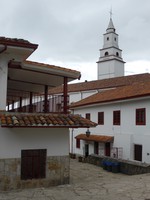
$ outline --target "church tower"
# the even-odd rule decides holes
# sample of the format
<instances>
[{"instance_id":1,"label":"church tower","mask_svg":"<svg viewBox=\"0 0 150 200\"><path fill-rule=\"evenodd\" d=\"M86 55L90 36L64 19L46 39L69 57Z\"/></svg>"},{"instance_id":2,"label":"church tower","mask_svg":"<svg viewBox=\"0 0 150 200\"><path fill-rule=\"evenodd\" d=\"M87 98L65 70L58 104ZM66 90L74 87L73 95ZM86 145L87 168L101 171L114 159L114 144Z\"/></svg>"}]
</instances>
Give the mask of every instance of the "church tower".
<instances>
[{"instance_id":1,"label":"church tower","mask_svg":"<svg viewBox=\"0 0 150 200\"><path fill-rule=\"evenodd\" d=\"M116 77L124 76L124 63L125 63L122 58L122 51L123 50L119 49L118 42L118 35L115 31L115 30L111 16L110 19L108 27L106 30L106 32L103 37L104 37L104 44L102 49L100 49L100 55L98 63L97 61L98 73L98 80L103 79L111 78Z\"/></svg>"}]
</instances>

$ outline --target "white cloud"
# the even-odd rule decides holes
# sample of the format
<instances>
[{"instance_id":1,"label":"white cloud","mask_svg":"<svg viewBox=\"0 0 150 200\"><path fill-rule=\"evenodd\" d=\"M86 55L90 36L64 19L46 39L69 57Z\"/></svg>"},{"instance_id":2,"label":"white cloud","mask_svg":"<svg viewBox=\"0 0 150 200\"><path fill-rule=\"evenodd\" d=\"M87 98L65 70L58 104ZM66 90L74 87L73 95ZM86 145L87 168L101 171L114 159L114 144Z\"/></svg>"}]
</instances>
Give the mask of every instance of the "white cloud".
<instances>
[{"instance_id":1,"label":"white cloud","mask_svg":"<svg viewBox=\"0 0 150 200\"><path fill-rule=\"evenodd\" d=\"M54 65L62 67L68 68L82 72L81 73L81 79L79 81L77 80L74 82L84 82L85 80L89 81L98 79L97 78L97 64L92 62L67 62L57 61L49 58L46 60L39 60L39 62L41 62Z\"/></svg>"},{"instance_id":2,"label":"white cloud","mask_svg":"<svg viewBox=\"0 0 150 200\"><path fill-rule=\"evenodd\" d=\"M0 0L1 8L1 14L0 23L2 36L10 37L23 38L35 43L39 44L39 48L35 51L31 57L31 59L38 61L42 60L43 61L49 62L49 64L58 63L62 66L75 69L81 71L82 75L82 80L89 80L96 79L97 69L96 61L98 60L99 54L99 50L103 45L103 34L105 33L109 20L109 11L112 4L113 9L113 20L116 31L119 35L119 46L123 51L123 60L126 61L126 70L135 73L148 72L150 59L149 55L150 33L150 28L149 24L150 14L149 10L150 6L150 1L148 0L143 1L137 0L117 0L113 1L107 0L93 0L95 1L87 0L28 0L24 1L16 0L11 1L9 0Z\"/></svg>"},{"instance_id":3,"label":"white cloud","mask_svg":"<svg viewBox=\"0 0 150 200\"><path fill-rule=\"evenodd\" d=\"M145 73L150 73L150 61L140 60L135 61L129 62L125 64L125 74L128 75L136 74Z\"/></svg>"}]
</instances>

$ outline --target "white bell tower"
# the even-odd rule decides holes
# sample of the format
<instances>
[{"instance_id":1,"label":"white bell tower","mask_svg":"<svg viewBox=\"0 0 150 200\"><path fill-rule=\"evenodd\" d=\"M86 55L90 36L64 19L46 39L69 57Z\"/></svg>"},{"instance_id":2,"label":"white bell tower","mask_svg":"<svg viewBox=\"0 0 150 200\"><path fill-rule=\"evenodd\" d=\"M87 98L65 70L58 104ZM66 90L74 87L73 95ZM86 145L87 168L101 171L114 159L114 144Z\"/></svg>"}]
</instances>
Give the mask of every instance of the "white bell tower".
<instances>
[{"instance_id":1,"label":"white bell tower","mask_svg":"<svg viewBox=\"0 0 150 200\"><path fill-rule=\"evenodd\" d=\"M118 42L118 34L115 33L115 29L113 23L111 15L108 27L106 30L106 32L104 35L104 44L102 49L100 49L100 55L98 63L97 61L98 73L98 80L103 79L111 78L116 77L124 76L124 63L125 63L122 58L122 51L123 50L119 49Z\"/></svg>"}]
</instances>

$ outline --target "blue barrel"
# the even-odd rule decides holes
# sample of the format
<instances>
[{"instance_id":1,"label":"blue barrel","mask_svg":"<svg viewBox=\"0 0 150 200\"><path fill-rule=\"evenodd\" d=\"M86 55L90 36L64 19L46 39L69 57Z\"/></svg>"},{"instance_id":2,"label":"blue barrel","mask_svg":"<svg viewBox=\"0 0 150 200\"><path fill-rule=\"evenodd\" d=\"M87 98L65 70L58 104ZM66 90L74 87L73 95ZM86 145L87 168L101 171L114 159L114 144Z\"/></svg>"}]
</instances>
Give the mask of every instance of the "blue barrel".
<instances>
[{"instance_id":1,"label":"blue barrel","mask_svg":"<svg viewBox=\"0 0 150 200\"><path fill-rule=\"evenodd\" d=\"M113 162L112 165L112 172L115 173L119 173L120 171L120 163L118 162Z\"/></svg>"},{"instance_id":2,"label":"blue barrel","mask_svg":"<svg viewBox=\"0 0 150 200\"><path fill-rule=\"evenodd\" d=\"M107 161L106 166L107 164L107 171L111 172L112 170L112 162L111 161Z\"/></svg>"}]
</instances>

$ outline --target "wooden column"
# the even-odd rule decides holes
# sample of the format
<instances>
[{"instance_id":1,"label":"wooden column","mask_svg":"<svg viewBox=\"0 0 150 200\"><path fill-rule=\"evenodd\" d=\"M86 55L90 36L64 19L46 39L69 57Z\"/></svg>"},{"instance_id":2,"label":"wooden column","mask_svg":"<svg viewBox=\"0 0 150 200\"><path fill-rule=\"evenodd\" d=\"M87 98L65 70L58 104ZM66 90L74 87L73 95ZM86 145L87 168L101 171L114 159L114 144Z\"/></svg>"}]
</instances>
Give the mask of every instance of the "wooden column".
<instances>
[{"instance_id":1,"label":"wooden column","mask_svg":"<svg viewBox=\"0 0 150 200\"><path fill-rule=\"evenodd\" d=\"M8 109L7 108L8 112L10 109L10 105L8 101L7 105Z\"/></svg>"},{"instance_id":2,"label":"wooden column","mask_svg":"<svg viewBox=\"0 0 150 200\"><path fill-rule=\"evenodd\" d=\"M63 94L64 98L62 99L64 100L63 105L63 111L66 115L68 111L68 104L67 100L68 102L67 96L68 98L68 87L67 83L68 79L67 77L64 77L64 81Z\"/></svg>"},{"instance_id":3,"label":"wooden column","mask_svg":"<svg viewBox=\"0 0 150 200\"><path fill-rule=\"evenodd\" d=\"M14 100L12 100L12 110L14 110Z\"/></svg>"},{"instance_id":4,"label":"wooden column","mask_svg":"<svg viewBox=\"0 0 150 200\"><path fill-rule=\"evenodd\" d=\"M30 99L29 106L29 112L31 112L32 114L33 110L32 100L33 98L33 94L34 93L30 92L30 97L29 101Z\"/></svg>"},{"instance_id":5,"label":"wooden column","mask_svg":"<svg viewBox=\"0 0 150 200\"><path fill-rule=\"evenodd\" d=\"M48 87L49 86L45 85L44 96L44 111L45 113L49 112L48 101Z\"/></svg>"},{"instance_id":6,"label":"wooden column","mask_svg":"<svg viewBox=\"0 0 150 200\"><path fill-rule=\"evenodd\" d=\"M22 97L20 97L19 106L19 111L22 112Z\"/></svg>"}]
</instances>

